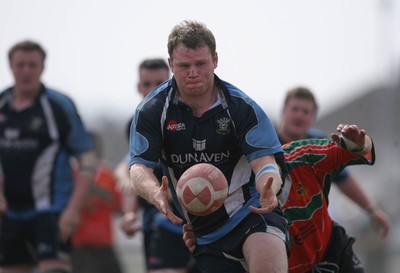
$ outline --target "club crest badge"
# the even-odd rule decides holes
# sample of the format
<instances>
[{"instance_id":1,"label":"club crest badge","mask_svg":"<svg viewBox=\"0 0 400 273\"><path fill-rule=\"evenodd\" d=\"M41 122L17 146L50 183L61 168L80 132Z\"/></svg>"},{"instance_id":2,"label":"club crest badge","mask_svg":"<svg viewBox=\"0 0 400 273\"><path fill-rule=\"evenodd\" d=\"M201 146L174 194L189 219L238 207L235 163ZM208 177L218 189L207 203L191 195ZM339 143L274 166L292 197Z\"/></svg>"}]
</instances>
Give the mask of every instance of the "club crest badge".
<instances>
[{"instance_id":1,"label":"club crest badge","mask_svg":"<svg viewBox=\"0 0 400 273\"><path fill-rule=\"evenodd\" d=\"M229 134L231 130L230 129L229 125L231 120L229 118L225 117L222 118L217 120L218 126L218 128L216 130L217 133L221 135L225 135Z\"/></svg>"}]
</instances>

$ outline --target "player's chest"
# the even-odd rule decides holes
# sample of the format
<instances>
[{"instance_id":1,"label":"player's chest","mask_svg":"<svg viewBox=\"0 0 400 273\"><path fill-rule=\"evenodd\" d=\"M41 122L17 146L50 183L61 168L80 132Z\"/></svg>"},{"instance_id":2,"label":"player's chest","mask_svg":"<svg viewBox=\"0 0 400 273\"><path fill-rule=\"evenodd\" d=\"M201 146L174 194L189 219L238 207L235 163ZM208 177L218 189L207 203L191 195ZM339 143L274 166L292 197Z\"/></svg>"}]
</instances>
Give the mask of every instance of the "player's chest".
<instances>
[{"instance_id":1,"label":"player's chest","mask_svg":"<svg viewBox=\"0 0 400 273\"><path fill-rule=\"evenodd\" d=\"M23 150L36 149L44 143L50 142L49 130L46 118L42 110L38 107L29 107L31 108L18 112L10 110L0 112L0 149Z\"/></svg>"}]
</instances>

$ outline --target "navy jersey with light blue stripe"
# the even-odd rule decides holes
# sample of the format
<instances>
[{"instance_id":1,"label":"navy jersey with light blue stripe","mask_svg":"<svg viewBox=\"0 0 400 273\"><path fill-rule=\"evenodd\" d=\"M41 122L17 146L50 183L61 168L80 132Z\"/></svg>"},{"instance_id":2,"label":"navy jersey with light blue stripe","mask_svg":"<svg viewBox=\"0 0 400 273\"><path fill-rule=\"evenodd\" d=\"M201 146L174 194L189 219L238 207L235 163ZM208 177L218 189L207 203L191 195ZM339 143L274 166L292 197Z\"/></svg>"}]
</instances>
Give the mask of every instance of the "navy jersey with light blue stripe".
<instances>
[{"instance_id":1,"label":"navy jersey with light blue stripe","mask_svg":"<svg viewBox=\"0 0 400 273\"><path fill-rule=\"evenodd\" d=\"M8 203L8 215L17 217L30 217L41 211L50 211L59 212L63 210L69 200L73 187L73 178L70 164L71 156L76 156L93 149L93 145L84 127L73 102L65 95L43 86L40 94L30 106L20 111L16 111L11 107L12 95L12 88L7 89L0 94L0 155L3 183L3 190Z\"/></svg>"},{"instance_id":2,"label":"navy jersey with light blue stripe","mask_svg":"<svg viewBox=\"0 0 400 273\"><path fill-rule=\"evenodd\" d=\"M178 179L187 168L198 163L209 163L218 167L225 175L229 183L229 195L223 206L219 210L207 216L185 215L193 224L196 234L206 242L215 240L227 233L250 213L247 205L259 206L259 196L255 188L254 176L249 162L257 158L282 152L281 146L273 126L268 117L258 104L240 90L229 83L221 80L215 75L215 82L220 89L218 102L200 117L194 116L190 107L183 102L178 95L174 78L159 86L148 95L136 109L135 118L132 124L130 138L130 164L140 163L150 167L155 167L160 157L165 175L169 177L170 187L174 188ZM173 190L173 195L176 205L180 207Z\"/></svg>"}]
</instances>

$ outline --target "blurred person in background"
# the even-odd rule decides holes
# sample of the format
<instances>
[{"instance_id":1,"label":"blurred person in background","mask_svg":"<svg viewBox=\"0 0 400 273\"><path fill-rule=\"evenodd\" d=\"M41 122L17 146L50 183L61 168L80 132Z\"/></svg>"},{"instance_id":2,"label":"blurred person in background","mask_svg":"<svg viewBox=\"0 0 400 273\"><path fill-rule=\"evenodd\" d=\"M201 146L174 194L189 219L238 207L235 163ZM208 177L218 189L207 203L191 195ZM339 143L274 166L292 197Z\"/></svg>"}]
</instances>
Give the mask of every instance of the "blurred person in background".
<instances>
[{"instance_id":1,"label":"blurred person in background","mask_svg":"<svg viewBox=\"0 0 400 273\"><path fill-rule=\"evenodd\" d=\"M316 119L318 110L318 105L314 95L308 88L300 86L288 90L284 102L280 121L277 127L278 136L282 144L296 140L314 138L322 138L326 136L323 132L312 127ZM359 184L354 176L350 174L348 168L346 168L334 178L334 182L343 193L351 200L355 203L369 215L373 229L378 232L381 238L385 238L389 232L390 228L390 223L389 218L385 212L378 206L374 202L367 194Z\"/></svg>"},{"instance_id":2,"label":"blurred person in background","mask_svg":"<svg viewBox=\"0 0 400 273\"><path fill-rule=\"evenodd\" d=\"M42 273L60 273L71 272L70 253L70 238L79 225L79 216L89 185L92 181L97 159L93 150L93 145L73 102L69 97L44 85L41 81L41 76L45 66L46 51L37 42L27 40L18 43L11 47L8 54L10 68L14 77L14 84L0 93L0 168L1 172L0 203L1 224L0 233L0 272L29 273L36 267ZM75 179L70 164L71 158L75 158L78 165Z\"/></svg>"},{"instance_id":3,"label":"blurred person in background","mask_svg":"<svg viewBox=\"0 0 400 273\"><path fill-rule=\"evenodd\" d=\"M192 272L196 272L189 252L185 246L182 237L182 225L178 225L174 224L151 204L142 198L136 195L132 188L129 173L129 156L127 155L118 165L114 171L118 179L123 186L124 200L124 215L122 219L121 227L125 234L129 236L133 235L139 230L138 225L138 220L142 217L142 224L140 229L143 233L143 244L146 268L148 273L160 273L165 272L174 273L178 273ZM144 98L156 87L170 78L169 68L166 62L162 59L145 59L139 66L139 80L137 86L138 91ZM160 165L153 171L157 178L161 181L162 173ZM132 120L129 120L127 127L127 137L129 138L130 127ZM142 211L141 217L137 214Z\"/></svg>"},{"instance_id":4,"label":"blurred person in background","mask_svg":"<svg viewBox=\"0 0 400 273\"><path fill-rule=\"evenodd\" d=\"M72 255L72 267L74 273L122 273L120 263L114 250L113 225L113 216L121 212L121 195L117 186L117 182L112 169L105 161L100 161L102 158L102 145L100 136L94 132L90 132L91 139L95 145L96 153L99 160L95 171L93 183L90 185L86 199L80 215L81 219L80 224L72 239L73 246Z\"/></svg>"}]
</instances>

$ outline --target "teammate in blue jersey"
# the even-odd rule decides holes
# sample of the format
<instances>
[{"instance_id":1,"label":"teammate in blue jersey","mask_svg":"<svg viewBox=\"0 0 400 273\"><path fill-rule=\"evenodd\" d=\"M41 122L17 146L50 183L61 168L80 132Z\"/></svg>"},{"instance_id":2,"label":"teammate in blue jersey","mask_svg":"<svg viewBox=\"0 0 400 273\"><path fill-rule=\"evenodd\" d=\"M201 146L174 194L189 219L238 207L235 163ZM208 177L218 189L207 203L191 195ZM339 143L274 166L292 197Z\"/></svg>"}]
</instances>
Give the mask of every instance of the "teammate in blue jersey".
<instances>
[{"instance_id":1,"label":"teammate in blue jersey","mask_svg":"<svg viewBox=\"0 0 400 273\"><path fill-rule=\"evenodd\" d=\"M43 71L46 53L40 45L31 41L23 41L13 46L9 52L9 60L15 83L0 94L0 181L0 211L1 217L0 240L0 272L31 272L36 265L40 272L70 272L70 264L67 256L70 245L69 240L79 223L79 213L93 174L96 158L93 151L93 145L76 110L74 103L65 95L43 85L40 78ZM75 157L80 167L74 182L70 164L71 157Z\"/></svg>"},{"instance_id":2,"label":"teammate in blue jersey","mask_svg":"<svg viewBox=\"0 0 400 273\"><path fill-rule=\"evenodd\" d=\"M160 273L168 271L170 273L177 273L196 272L192 257L184 244L182 238L182 225L173 223L155 207L142 198L138 197L132 189L129 174L129 155L118 164L115 170L116 175L121 185L128 185L124 189L124 206L121 227L126 235L131 236L135 234L138 229L138 219L142 220L141 230L143 234L143 243L145 262L147 272L156 273ZM141 62L139 66L139 80L137 86L138 92L144 97L159 85L170 78L170 74L168 65L164 59L157 58L155 59L146 59ZM159 181L161 181L162 171L159 165L153 171ZM127 135L129 139L131 119L127 129ZM142 217L138 217L140 208ZM171 245L175 246L172 252Z\"/></svg>"},{"instance_id":3,"label":"teammate in blue jersey","mask_svg":"<svg viewBox=\"0 0 400 273\"><path fill-rule=\"evenodd\" d=\"M316 119L318 108L317 102L312 92L306 87L299 86L291 89L286 94L281 115L281 119L277 127L277 132L282 144L297 140L313 138L325 138L325 133L311 127ZM335 177L333 181L344 194L368 214L371 220L372 227L377 231L382 238L386 237L390 230L390 220L386 213L378 206L374 202L363 189L354 176L346 168Z\"/></svg>"},{"instance_id":4,"label":"teammate in blue jersey","mask_svg":"<svg viewBox=\"0 0 400 273\"><path fill-rule=\"evenodd\" d=\"M283 159L282 149L273 126L266 114L250 97L233 85L218 78L214 73L218 63L218 57L214 35L203 23L192 21L184 21L174 27L168 38L169 65L175 76L152 91L137 108L131 130L130 149L131 179L136 192L154 205L174 223L183 223L182 217L191 222L198 237L198 246L194 256L201 271L210 273L217 272L287 272L287 223L279 206L285 202L285 186L279 173L277 164ZM168 204L168 185L174 199L176 206L180 207L175 190L176 182L185 170L191 166L201 162L211 163L221 169L229 181L229 194L223 206L212 214L205 216L194 216L181 210L179 215L173 214ZM161 187L153 173L153 169L161 159L164 176Z\"/></svg>"}]
</instances>

